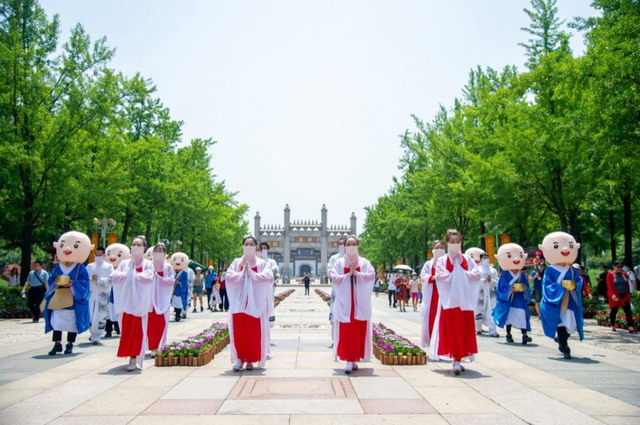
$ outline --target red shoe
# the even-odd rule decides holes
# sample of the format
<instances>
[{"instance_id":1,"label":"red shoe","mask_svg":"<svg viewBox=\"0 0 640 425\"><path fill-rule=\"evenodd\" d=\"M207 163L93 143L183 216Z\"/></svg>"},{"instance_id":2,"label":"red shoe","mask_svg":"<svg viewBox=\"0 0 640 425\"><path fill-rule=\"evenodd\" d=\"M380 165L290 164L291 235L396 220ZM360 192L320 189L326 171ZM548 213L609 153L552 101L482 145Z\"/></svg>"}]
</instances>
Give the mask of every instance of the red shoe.
<instances>
[{"instance_id":1,"label":"red shoe","mask_svg":"<svg viewBox=\"0 0 640 425\"><path fill-rule=\"evenodd\" d=\"M611 328L611 332L617 332L615 327L612 326Z\"/></svg>"},{"instance_id":2,"label":"red shoe","mask_svg":"<svg viewBox=\"0 0 640 425\"><path fill-rule=\"evenodd\" d=\"M630 333L636 333L638 332L637 329L636 329L633 327L628 327L629 334Z\"/></svg>"}]
</instances>

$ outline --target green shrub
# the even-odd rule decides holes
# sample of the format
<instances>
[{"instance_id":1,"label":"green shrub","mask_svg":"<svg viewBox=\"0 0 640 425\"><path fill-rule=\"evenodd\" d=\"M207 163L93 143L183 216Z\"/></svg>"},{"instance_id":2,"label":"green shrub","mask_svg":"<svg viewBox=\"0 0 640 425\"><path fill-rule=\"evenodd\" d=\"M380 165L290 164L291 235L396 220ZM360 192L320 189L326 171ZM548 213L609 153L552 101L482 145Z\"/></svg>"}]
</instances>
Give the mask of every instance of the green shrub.
<instances>
[{"instance_id":1,"label":"green shrub","mask_svg":"<svg viewBox=\"0 0 640 425\"><path fill-rule=\"evenodd\" d=\"M0 309L18 309L27 308L26 298L22 298L21 293L21 287L0 287Z\"/></svg>"}]
</instances>

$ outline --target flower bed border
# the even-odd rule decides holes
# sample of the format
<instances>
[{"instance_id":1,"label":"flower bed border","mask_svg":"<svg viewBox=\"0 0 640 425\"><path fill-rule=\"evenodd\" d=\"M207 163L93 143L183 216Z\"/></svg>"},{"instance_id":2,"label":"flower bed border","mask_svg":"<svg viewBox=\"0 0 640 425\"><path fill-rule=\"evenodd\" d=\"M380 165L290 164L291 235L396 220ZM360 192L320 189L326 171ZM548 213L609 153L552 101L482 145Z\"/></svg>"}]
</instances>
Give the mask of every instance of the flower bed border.
<instances>
[{"instance_id":1,"label":"flower bed border","mask_svg":"<svg viewBox=\"0 0 640 425\"><path fill-rule=\"evenodd\" d=\"M211 331L221 332L225 335L221 339L211 345L196 355L181 353L178 355L173 355L170 351L165 357L164 352L167 347L176 343L169 344L155 356L155 366L159 367L182 366L203 366L207 364L230 343L230 337L227 324L215 323L204 330L196 336L204 335ZM186 339L177 343L184 343Z\"/></svg>"},{"instance_id":2,"label":"flower bed border","mask_svg":"<svg viewBox=\"0 0 640 425\"><path fill-rule=\"evenodd\" d=\"M625 316L623 312L619 312L616 316L616 322L612 324L610 322L609 312L605 312L601 311L594 316L596 320L598 326L610 327L612 326L619 329L627 329L628 325ZM634 323L636 327L640 326L640 315L636 314L632 316Z\"/></svg>"},{"instance_id":3,"label":"flower bed border","mask_svg":"<svg viewBox=\"0 0 640 425\"><path fill-rule=\"evenodd\" d=\"M274 295L274 307L277 307L279 304L296 291L295 289L290 289L288 290L283 292L276 295Z\"/></svg>"},{"instance_id":4,"label":"flower bed border","mask_svg":"<svg viewBox=\"0 0 640 425\"><path fill-rule=\"evenodd\" d=\"M384 348L381 343L385 343L380 337L377 341L373 336L373 355L384 365L427 365L427 356L425 352L410 341L408 339L397 334L392 330L386 327L382 323L374 324L373 325L374 330L387 330L400 339L412 344L416 349L421 350L417 353L407 353L406 355L401 353L395 354Z\"/></svg>"},{"instance_id":5,"label":"flower bed border","mask_svg":"<svg viewBox=\"0 0 640 425\"><path fill-rule=\"evenodd\" d=\"M222 339L201 352L196 357L192 354L185 355L184 352L176 356L170 353L165 357L159 353L155 356L155 366L160 367L183 366L195 367L207 365L214 359L216 354L220 353L230 342L230 336L228 333L228 325L225 324L225 327L218 328L221 330L226 330L227 334ZM295 292L295 289L291 289L274 296L274 305L278 306L282 301ZM204 334L214 326L209 327L198 335Z\"/></svg>"},{"instance_id":6,"label":"flower bed border","mask_svg":"<svg viewBox=\"0 0 640 425\"><path fill-rule=\"evenodd\" d=\"M314 292L319 296L326 302L328 306L330 306L331 298L331 296L325 292L319 289L314 289Z\"/></svg>"}]
</instances>

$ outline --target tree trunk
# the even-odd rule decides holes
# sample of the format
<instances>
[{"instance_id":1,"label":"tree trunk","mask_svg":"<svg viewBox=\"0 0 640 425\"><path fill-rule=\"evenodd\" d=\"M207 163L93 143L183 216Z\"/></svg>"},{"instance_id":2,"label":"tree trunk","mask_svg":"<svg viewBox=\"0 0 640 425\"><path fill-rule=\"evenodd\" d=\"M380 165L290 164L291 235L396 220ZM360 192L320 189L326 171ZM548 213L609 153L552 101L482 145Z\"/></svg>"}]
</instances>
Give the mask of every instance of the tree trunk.
<instances>
[{"instance_id":1,"label":"tree trunk","mask_svg":"<svg viewBox=\"0 0 640 425\"><path fill-rule=\"evenodd\" d=\"M581 243L581 231L578 222L578 216L576 212L571 212L569 216L569 220L571 232L577 242ZM580 260L582 257L582 252L584 247L582 243L578 251L578 255L577 260L580 264ZM582 263L581 264L586 267L586 264Z\"/></svg>"},{"instance_id":2,"label":"tree trunk","mask_svg":"<svg viewBox=\"0 0 640 425\"><path fill-rule=\"evenodd\" d=\"M617 259L616 246L616 242L615 233L616 235L615 226L615 221L614 216L613 203L611 199L609 201L610 205L609 212L608 210L609 222L610 243L611 255L611 260L612 262Z\"/></svg>"},{"instance_id":3,"label":"tree trunk","mask_svg":"<svg viewBox=\"0 0 640 425\"><path fill-rule=\"evenodd\" d=\"M33 236L35 229L35 219L33 210L34 202L34 196L31 184L31 171L29 167L20 167L20 174L22 181L23 188L22 192L24 197L23 202L24 211L23 216L23 228L21 246L21 259L20 263L21 269L20 281L23 286L25 283L31 268L31 258L32 252Z\"/></svg>"},{"instance_id":4,"label":"tree trunk","mask_svg":"<svg viewBox=\"0 0 640 425\"><path fill-rule=\"evenodd\" d=\"M486 252L486 246L485 237L484 237L486 232L485 223L486 222L482 221L480 223L480 246L482 250Z\"/></svg>"},{"instance_id":5,"label":"tree trunk","mask_svg":"<svg viewBox=\"0 0 640 425\"><path fill-rule=\"evenodd\" d=\"M150 239L151 241L151 221L149 221L146 226L145 236L148 242L151 244Z\"/></svg>"},{"instance_id":6,"label":"tree trunk","mask_svg":"<svg viewBox=\"0 0 640 425\"><path fill-rule=\"evenodd\" d=\"M32 223L32 211L29 207L24 214L24 221L21 246L21 262L20 260L21 273L20 280L22 285L24 285L26 281L31 268L31 261L34 227Z\"/></svg>"},{"instance_id":7,"label":"tree trunk","mask_svg":"<svg viewBox=\"0 0 640 425\"><path fill-rule=\"evenodd\" d=\"M195 229L196 228L192 227L192 234L190 250L190 258L192 259L196 258L194 257L195 251L195 242L196 238Z\"/></svg>"},{"instance_id":8,"label":"tree trunk","mask_svg":"<svg viewBox=\"0 0 640 425\"><path fill-rule=\"evenodd\" d=\"M631 204L631 194L629 190L625 187L624 193L621 197L623 205L624 227L624 264L630 266L628 267L633 267L632 244L632 227Z\"/></svg>"},{"instance_id":9,"label":"tree trunk","mask_svg":"<svg viewBox=\"0 0 640 425\"><path fill-rule=\"evenodd\" d=\"M123 230L120 243L127 245L126 244L129 230L133 215L127 207L125 214L125 218Z\"/></svg>"}]
</instances>

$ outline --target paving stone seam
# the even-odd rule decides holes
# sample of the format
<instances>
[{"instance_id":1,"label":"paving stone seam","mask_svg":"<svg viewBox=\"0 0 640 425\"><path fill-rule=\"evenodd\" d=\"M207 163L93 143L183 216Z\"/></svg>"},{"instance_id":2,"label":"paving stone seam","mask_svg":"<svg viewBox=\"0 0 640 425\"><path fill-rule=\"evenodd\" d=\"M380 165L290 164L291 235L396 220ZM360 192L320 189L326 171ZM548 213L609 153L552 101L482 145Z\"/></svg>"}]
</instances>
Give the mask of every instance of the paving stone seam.
<instances>
[{"instance_id":1,"label":"paving stone seam","mask_svg":"<svg viewBox=\"0 0 640 425\"><path fill-rule=\"evenodd\" d=\"M598 420L593 416L609 416L607 415L591 415L577 408L567 404L560 400L553 398L536 388L530 387L511 378L490 367L481 365L497 375L510 381L516 384L524 387L539 394L543 397L567 407L567 408L580 413L586 416ZM526 420L520 416L516 411L513 411L507 407L502 405L488 396L483 394L479 390L474 389L478 393L482 396L491 400L495 403L511 413L526 423ZM579 385L580 384L573 384L581 386L579 388L594 391L590 388ZM615 399L619 402L628 404L629 406L636 407L619 399ZM556 378L570 383L572 382L556 376ZM466 382L462 383L473 389ZM599 393L609 397L611 397L603 393L599 392ZM631 417L639 417L637 416L628 416ZM620 416L619 414L614 416Z\"/></svg>"}]
</instances>

